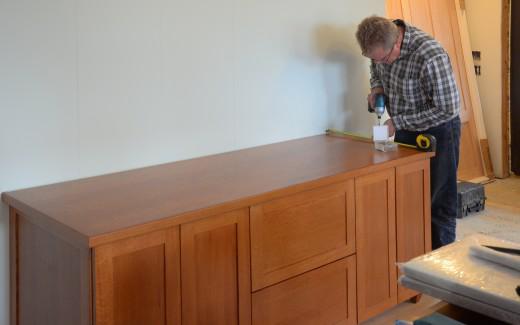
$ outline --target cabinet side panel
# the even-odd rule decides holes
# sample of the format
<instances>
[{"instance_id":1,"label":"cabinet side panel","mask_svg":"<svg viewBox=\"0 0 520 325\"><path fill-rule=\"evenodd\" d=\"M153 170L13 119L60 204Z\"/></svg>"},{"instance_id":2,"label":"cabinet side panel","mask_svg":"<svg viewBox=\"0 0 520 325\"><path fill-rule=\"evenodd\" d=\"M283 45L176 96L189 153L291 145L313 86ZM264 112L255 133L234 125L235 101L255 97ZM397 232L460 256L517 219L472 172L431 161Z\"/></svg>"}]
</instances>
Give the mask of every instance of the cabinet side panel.
<instances>
[{"instance_id":1,"label":"cabinet side panel","mask_svg":"<svg viewBox=\"0 0 520 325\"><path fill-rule=\"evenodd\" d=\"M18 270L18 217L15 210L11 207L9 211L10 218L10 222L9 229L10 227L9 239L10 251L9 249L10 269L10 325L18 325L18 304L19 306L18 297L18 277L19 279Z\"/></svg>"},{"instance_id":2,"label":"cabinet side panel","mask_svg":"<svg viewBox=\"0 0 520 325\"><path fill-rule=\"evenodd\" d=\"M23 325L35 324L44 325L61 325L78 324L85 325L90 324L90 288L89 252L88 248L78 248L51 234L39 227L29 222L22 215L17 215L16 221L18 249L17 247L18 289L17 305L18 324Z\"/></svg>"}]
</instances>

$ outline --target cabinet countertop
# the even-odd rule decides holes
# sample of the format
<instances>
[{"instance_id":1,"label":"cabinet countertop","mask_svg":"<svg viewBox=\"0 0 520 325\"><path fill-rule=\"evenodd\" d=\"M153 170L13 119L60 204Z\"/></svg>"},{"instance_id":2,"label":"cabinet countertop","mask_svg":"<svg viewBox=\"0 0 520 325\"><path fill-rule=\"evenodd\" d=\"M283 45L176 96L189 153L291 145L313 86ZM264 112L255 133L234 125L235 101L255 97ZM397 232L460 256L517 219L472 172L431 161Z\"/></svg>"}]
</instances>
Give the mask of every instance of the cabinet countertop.
<instances>
[{"instance_id":1,"label":"cabinet countertop","mask_svg":"<svg viewBox=\"0 0 520 325\"><path fill-rule=\"evenodd\" d=\"M125 232L138 230L143 232L170 225L175 225L218 213L249 206L280 196L315 187L341 181L354 176L412 161L430 158L434 154L403 148L387 153L376 151L371 143L333 136L320 135L225 153L132 170L3 193L2 200L43 227L53 227L66 238L92 247L125 235Z\"/></svg>"}]
</instances>

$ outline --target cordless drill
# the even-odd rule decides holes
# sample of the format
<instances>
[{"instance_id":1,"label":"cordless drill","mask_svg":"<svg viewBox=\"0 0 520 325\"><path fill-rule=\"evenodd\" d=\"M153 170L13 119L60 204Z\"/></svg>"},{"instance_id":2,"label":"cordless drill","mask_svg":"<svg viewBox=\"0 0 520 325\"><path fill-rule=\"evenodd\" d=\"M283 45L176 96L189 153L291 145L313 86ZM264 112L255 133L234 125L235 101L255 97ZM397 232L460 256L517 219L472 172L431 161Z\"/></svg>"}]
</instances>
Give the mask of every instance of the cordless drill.
<instances>
[{"instance_id":1,"label":"cordless drill","mask_svg":"<svg viewBox=\"0 0 520 325\"><path fill-rule=\"evenodd\" d=\"M374 108L371 107L369 102L368 107L368 111L377 115L378 119L378 125L380 125L381 118L385 111L386 101L387 103L387 98L384 94L380 93L375 95L375 101Z\"/></svg>"}]
</instances>

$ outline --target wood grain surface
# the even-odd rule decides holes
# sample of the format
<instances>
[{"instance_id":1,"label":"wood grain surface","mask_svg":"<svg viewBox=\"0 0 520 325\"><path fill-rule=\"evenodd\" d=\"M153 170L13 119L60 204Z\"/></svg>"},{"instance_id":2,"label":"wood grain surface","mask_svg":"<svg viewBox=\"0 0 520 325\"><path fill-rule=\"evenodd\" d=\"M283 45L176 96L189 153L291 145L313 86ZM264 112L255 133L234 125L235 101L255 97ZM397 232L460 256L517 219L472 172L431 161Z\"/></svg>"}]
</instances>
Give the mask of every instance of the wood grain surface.
<instances>
[{"instance_id":1,"label":"wood grain surface","mask_svg":"<svg viewBox=\"0 0 520 325\"><path fill-rule=\"evenodd\" d=\"M374 150L373 144L339 137L320 135L280 143L145 168L4 193L2 197L3 201L20 211L36 224L80 245L95 246L115 240L148 232L248 206L293 193L346 180L354 176L405 163L428 158L433 153L422 153L412 149L400 148L394 152L381 152Z\"/></svg>"}]
</instances>

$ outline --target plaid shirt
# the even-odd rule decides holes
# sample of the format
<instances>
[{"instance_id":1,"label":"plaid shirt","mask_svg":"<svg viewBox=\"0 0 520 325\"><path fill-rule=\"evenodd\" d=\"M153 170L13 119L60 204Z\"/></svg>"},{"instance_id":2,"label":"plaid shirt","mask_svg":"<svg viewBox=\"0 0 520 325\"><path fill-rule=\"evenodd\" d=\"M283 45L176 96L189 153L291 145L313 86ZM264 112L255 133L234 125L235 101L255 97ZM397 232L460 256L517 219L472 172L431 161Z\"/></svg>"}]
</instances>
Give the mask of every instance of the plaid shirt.
<instances>
[{"instance_id":1,"label":"plaid shirt","mask_svg":"<svg viewBox=\"0 0 520 325\"><path fill-rule=\"evenodd\" d=\"M387 109L396 129L403 129L413 131L422 131L441 124L450 120L459 114L460 106L459 94L448 54L439 43L429 35L418 29L405 23L401 19L393 22L405 29L400 55L392 64L377 64L372 61L370 66L371 78L371 88L382 87L389 100Z\"/></svg>"}]
</instances>

